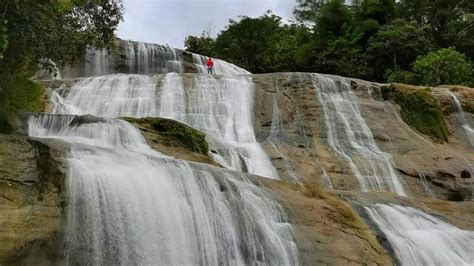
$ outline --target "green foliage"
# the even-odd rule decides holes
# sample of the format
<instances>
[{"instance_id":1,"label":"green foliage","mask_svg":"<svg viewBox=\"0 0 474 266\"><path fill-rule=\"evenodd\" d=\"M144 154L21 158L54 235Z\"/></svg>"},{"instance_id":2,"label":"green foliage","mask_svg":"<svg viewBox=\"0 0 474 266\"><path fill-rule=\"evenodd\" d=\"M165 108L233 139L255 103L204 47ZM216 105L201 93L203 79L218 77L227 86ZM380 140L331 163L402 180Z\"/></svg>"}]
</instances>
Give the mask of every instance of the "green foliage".
<instances>
[{"instance_id":1,"label":"green foliage","mask_svg":"<svg viewBox=\"0 0 474 266\"><path fill-rule=\"evenodd\" d=\"M215 55L214 50L215 52L215 40L208 35L207 35L203 32L201 36L187 36L185 40L185 50L194 53L214 57Z\"/></svg>"},{"instance_id":2,"label":"green foliage","mask_svg":"<svg viewBox=\"0 0 474 266\"><path fill-rule=\"evenodd\" d=\"M297 4L293 12L293 13L298 21L303 22L315 22L321 8L324 4L325 0L296 0Z\"/></svg>"},{"instance_id":3,"label":"green foliage","mask_svg":"<svg viewBox=\"0 0 474 266\"><path fill-rule=\"evenodd\" d=\"M0 61L0 121L1 131L7 131L12 128L16 113L21 110L26 111L41 111L43 90L39 85L29 79L36 71L40 63L48 70L53 70L51 60L59 64L69 62L81 56L85 48L89 46L100 48L106 48L112 46L114 39L114 32L122 17L122 5L116 0L57 0L41 1L19 0L1 0L0 5L0 57L4 57Z\"/></svg>"},{"instance_id":4,"label":"green foliage","mask_svg":"<svg viewBox=\"0 0 474 266\"><path fill-rule=\"evenodd\" d=\"M425 89L399 84L392 84L392 88L395 92L395 102L401 106L401 116L406 123L420 132L433 138L433 139L442 143L448 140L449 131L440 106L435 98L431 94L430 89Z\"/></svg>"},{"instance_id":5,"label":"green foliage","mask_svg":"<svg viewBox=\"0 0 474 266\"><path fill-rule=\"evenodd\" d=\"M391 23L383 26L379 30L368 42L367 54L371 65L379 71L375 75L376 80L383 80L385 73L389 70L398 69L405 70L409 70L412 63L420 54L425 54L433 49L433 41L429 28L424 26L420 26L415 22L407 22L403 20L396 20Z\"/></svg>"},{"instance_id":6,"label":"green foliage","mask_svg":"<svg viewBox=\"0 0 474 266\"><path fill-rule=\"evenodd\" d=\"M391 70L387 71L386 75L387 77L387 82L392 83L394 82L408 84L417 84L417 82L415 74L409 71L401 70L400 69L393 71Z\"/></svg>"},{"instance_id":7,"label":"green foliage","mask_svg":"<svg viewBox=\"0 0 474 266\"><path fill-rule=\"evenodd\" d=\"M87 46L92 46L100 48L111 46L114 36L114 32L122 17L121 11L122 7L119 2L112 0L62 0L40 1L18 0L2 0L0 4L0 10L5 11L3 16L8 22L8 28L7 33L9 42L5 54L5 62L0 68L14 66L19 67L18 61L29 64L29 68L36 68L38 63L45 62L44 58L48 58L59 64L69 62L79 57Z\"/></svg>"},{"instance_id":8,"label":"green foliage","mask_svg":"<svg viewBox=\"0 0 474 266\"><path fill-rule=\"evenodd\" d=\"M44 110L44 102L43 98L45 90L43 86L31 80L26 76L18 75L0 75L3 87L0 90L0 133L7 133L12 130L17 111L40 112Z\"/></svg>"},{"instance_id":9,"label":"green foliage","mask_svg":"<svg viewBox=\"0 0 474 266\"><path fill-rule=\"evenodd\" d=\"M399 6L399 16L405 18L418 21L421 24L428 24L433 30L433 36L440 47L447 47L451 46L456 47L455 44L456 40L449 37L456 29L452 26L459 23L464 25L464 28L470 25L472 28L473 19L472 15L474 12L474 1L458 0L401 0ZM464 39L469 42L469 37L465 36Z\"/></svg>"},{"instance_id":10,"label":"green foliage","mask_svg":"<svg viewBox=\"0 0 474 266\"><path fill-rule=\"evenodd\" d=\"M344 31L351 27L354 23L354 19L353 14L349 8L344 4L344 0L331 0L324 4L316 18L316 32L318 33L318 37L324 40L331 40L336 39L344 34Z\"/></svg>"},{"instance_id":11,"label":"green foliage","mask_svg":"<svg viewBox=\"0 0 474 266\"><path fill-rule=\"evenodd\" d=\"M281 64L282 51L285 45L284 42L287 41L284 37L285 30L281 25L281 18L267 11L263 16L256 18L244 17L240 17L240 20L230 20L230 24L218 36L215 42L215 54L219 57L241 66L254 73L269 72L277 71Z\"/></svg>"},{"instance_id":12,"label":"green foliage","mask_svg":"<svg viewBox=\"0 0 474 266\"><path fill-rule=\"evenodd\" d=\"M413 66L418 57L438 49L451 47L466 55L467 60L474 61L474 1L456 0L325 0L297 0L294 14L299 24L284 24L280 17L269 13L257 18L241 17L237 20L232 20L225 30L220 33L215 41L207 36L189 36L186 40L187 50L203 54L211 55L234 63L255 73L282 71L297 71L318 72L348 76L384 82L388 80L413 83L419 83L423 71L414 74ZM454 73L455 78L442 80L464 84L469 84L473 81L466 74L467 64L463 64ZM446 75L454 75L449 69Z\"/></svg>"},{"instance_id":13,"label":"green foliage","mask_svg":"<svg viewBox=\"0 0 474 266\"><path fill-rule=\"evenodd\" d=\"M317 72L341 75L351 77L368 77L372 70L367 66L367 59L362 47L357 44L362 36L362 34L355 29L346 27L346 25L342 31L341 36L334 40L327 41L317 53L314 68Z\"/></svg>"},{"instance_id":14,"label":"green foliage","mask_svg":"<svg viewBox=\"0 0 474 266\"><path fill-rule=\"evenodd\" d=\"M435 86L445 84L467 85L468 86L473 84L473 68L471 64L464 55L451 48L444 48L435 52L431 52L428 54L417 59L414 65L413 69L418 77L420 84Z\"/></svg>"},{"instance_id":15,"label":"green foliage","mask_svg":"<svg viewBox=\"0 0 474 266\"><path fill-rule=\"evenodd\" d=\"M7 23L8 21L2 17L0 20L0 60L3 59L4 55L4 53L8 45L8 40Z\"/></svg>"},{"instance_id":16,"label":"green foliage","mask_svg":"<svg viewBox=\"0 0 474 266\"><path fill-rule=\"evenodd\" d=\"M362 0L359 4L354 6L354 9L357 10L357 14L361 21L367 20L371 20L378 21L379 25L383 25L389 22L393 18L395 14L396 4L395 0Z\"/></svg>"}]
</instances>

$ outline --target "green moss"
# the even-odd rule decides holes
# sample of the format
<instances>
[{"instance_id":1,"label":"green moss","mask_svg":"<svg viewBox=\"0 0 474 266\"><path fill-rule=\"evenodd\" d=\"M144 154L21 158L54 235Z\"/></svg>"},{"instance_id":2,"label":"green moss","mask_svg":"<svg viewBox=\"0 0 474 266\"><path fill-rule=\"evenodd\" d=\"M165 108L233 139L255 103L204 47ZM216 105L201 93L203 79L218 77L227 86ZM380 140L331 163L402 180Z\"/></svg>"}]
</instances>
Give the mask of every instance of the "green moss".
<instances>
[{"instance_id":1,"label":"green moss","mask_svg":"<svg viewBox=\"0 0 474 266\"><path fill-rule=\"evenodd\" d=\"M126 117L122 119L138 126L139 128L154 132L162 136L163 142L169 146L182 146L191 151L199 153L207 154L209 149L208 144L205 138L205 134L193 128L174 120L161 118L141 118L139 119Z\"/></svg>"},{"instance_id":2,"label":"green moss","mask_svg":"<svg viewBox=\"0 0 474 266\"><path fill-rule=\"evenodd\" d=\"M401 116L406 123L420 132L431 137L435 140L442 143L448 140L449 131L440 106L434 97L432 96L429 88L423 88L394 83L391 86L394 93L395 102L401 106Z\"/></svg>"},{"instance_id":3,"label":"green moss","mask_svg":"<svg viewBox=\"0 0 474 266\"><path fill-rule=\"evenodd\" d=\"M0 133L7 133L12 130L16 115L18 111L38 112L43 111L45 102L44 99L45 88L38 83L33 81L26 77L22 76L10 76L4 77L0 76L1 81L0 82Z\"/></svg>"}]
</instances>

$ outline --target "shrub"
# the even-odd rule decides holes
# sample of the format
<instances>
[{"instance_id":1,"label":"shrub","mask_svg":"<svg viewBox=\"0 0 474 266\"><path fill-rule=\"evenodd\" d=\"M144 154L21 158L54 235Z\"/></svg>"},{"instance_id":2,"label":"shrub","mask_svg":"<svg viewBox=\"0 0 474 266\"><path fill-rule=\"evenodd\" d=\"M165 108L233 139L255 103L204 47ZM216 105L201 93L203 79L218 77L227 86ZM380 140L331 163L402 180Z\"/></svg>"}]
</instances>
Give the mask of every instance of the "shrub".
<instances>
[{"instance_id":1,"label":"shrub","mask_svg":"<svg viewBox=\"0 0 474 266\"><path fill-rule=\"evenodd\" d=\"M473 72L473 68L470 62L466 58L466 56L451 48L444 48L435 52L431 52L424 56L418 58L414 64L413 69L418 78L420 84L424 85L435 86L446 84L460 85L464 85L468 86L473 84L473 80L472 76Z\"/></svg>"}]
</instances>

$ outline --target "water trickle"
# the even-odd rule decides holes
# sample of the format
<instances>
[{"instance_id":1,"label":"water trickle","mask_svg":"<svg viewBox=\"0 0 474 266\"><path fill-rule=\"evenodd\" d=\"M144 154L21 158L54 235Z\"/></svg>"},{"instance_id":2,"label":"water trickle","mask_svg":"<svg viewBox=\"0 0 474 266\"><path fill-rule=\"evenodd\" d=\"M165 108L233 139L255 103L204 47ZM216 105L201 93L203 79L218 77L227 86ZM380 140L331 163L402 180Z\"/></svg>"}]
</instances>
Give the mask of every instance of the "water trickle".
<instances>
[{"instance_id":1,"label":"water trickle","mask_svg":"<svg viewBox=\"0 0 474 266\"><path fill-rule=\"evenodd\" d=\"M387 237L393 248L399 261L404 265L434 265L445 266L474 265L474 253L471 251L474 246L474 232L462 230L444 221L439 218L410 207L404 207L402 206L378 204L372 207L365 207L370 217Z\"/></svg>"},{"instance_id":2,"label":"water trickle","mask_svg":"<svg viewBox=\"0 0 474 266\"><path fill-rule=\"evenodd\" d=\"M362 191L383 190L393 191L401 195L407 195L396 172L393 166L391 155L380 150L376 143L370 130L362 115L357 102L358 100L349 83L345 79L336 80L332 78L319 75L313 75L313 85L316 91L317 96L323 110L328 142L332 149L344 159L350 166L361 187Z\"/></svg>"},{"instance_id":3,"label":"water trickle","mask_svg":"<svg viewBox=\"0 0 474 266\"><path fill-rule=\"evenodd\" d=\"M474 130L467 121L464 114L461 103L454 93L450 91L448 92L453 99L456 109L461 125L463 128L467 138L468 139L471 146L474 147Z\"/></svg>"}]
</instances>

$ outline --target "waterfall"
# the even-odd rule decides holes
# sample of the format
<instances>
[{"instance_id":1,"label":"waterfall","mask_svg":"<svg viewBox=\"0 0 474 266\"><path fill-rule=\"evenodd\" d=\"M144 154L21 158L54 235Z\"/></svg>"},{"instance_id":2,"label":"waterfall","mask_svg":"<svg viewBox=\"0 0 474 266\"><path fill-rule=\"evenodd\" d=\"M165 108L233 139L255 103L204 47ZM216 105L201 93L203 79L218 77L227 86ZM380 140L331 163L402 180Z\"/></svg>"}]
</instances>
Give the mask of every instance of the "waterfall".
<instances>
[{"instance_id":1,"label":"waterfall","mask_svg":"<svg viewBox=\"0 0 474 266\"><path fill-rule=\"evenodd\" d=\"M107 49L95 50L97 49L87 48L85 56L85 61L84 70L85 76L97 76L104 75L112 73L111 59L111 55Z\"/></svg>"},{"instance_id":2,"label":"waterfall","mask_svg":"<svg viewBox=\"0 0 474 266\"><path fill-rule=\"evenodd\" d=\"M387 237L392 246L399 261L404 265L432 265L447 266L474 265L474 255L473 251L474 243L474 232L462 230L449 224L437 217L425 213L410 207L404 207L402 206L378 204L372 207L364 207L370 217Z\"/></svg>"},{"instance_id":3,"label":"waterfall","mask_svg":"<svg viewBox=\"0 0 474 266\"><path fill-rule=\"evenodd\" d=\"M181 54L175 49L165 46L154 44L128 41L123 43L126 59L127 73L146 74L167 73L172 72L183 73L183 60Z\"/></svg>"},{"instance_id":4,"label":"waterfall","mask_svg":"<svg viewBox=\"0 0 474 266\"><path fill-rule=\"evenodd\" d=\"M456 108L457 113L461 123L461 125L463 128L467 138L469 141L471 146L474 148L474 130L469 124L466 119L463 111L462 106L459 100L456 96L455 94L450 91L448 91L448 92L453 99L454 104Z\"/></svg>"},{"instance_id":5,"label":"waterfall","mask_svg":"<svg viewBox=\"0 0 474 266\"><path fill-rule=\"evenodd\" d=\"M344 79L337 80L334 78L326 77L319 75L313 75L312 78L318 100L322 107L324 115L325 124L327 132L327 140L331 148L344 160L348 163L357 180L361 186L362 191L383 190L393 191L401 195L407 195L398 175L393 167L391 155L380 150L375 141L370 129L364 119L358 106L358 98L352 90L348 81Z\"/></svg>"},{"instance_id":6,"label":"waterfall","mask_svg":"<svg viewBox=\"0 0 474 266\"><path fill-rule=\"evenodd\" d=\"M265 191L251 183L244 174L205 165L188 163L165 156L149 147L138 130L124 121L88 116L58 115L36 115L29 118L29 134L34 137L59 139L71 144L66 184L67 200L63 264L110 265L293 265L298 263L296 247L292 239L290 225L286 223L281 207L274 202Z\"/></svg>"},{"instance_id":7,"label":"waterfall","mask_svg":"<svg viewBox=\"0 0 474 266\"><path fill-rule=\"evenodd\" d=\"M217 59L213 59L214 65L214 74L219 75L227 76L238 75L250 74L251 73L230 63ZM207 57L200 55L196 54L192 54L193 56L194 63L196 67L197 71L197 73L207 73Z\"/></svg>"},{"instance_id":8,"label":"waterfall","mask_svg":"<svg viewBox=\"0 0 474 266\"><path fill-rule=\"evenodd\" d=\"M53 101L53 112L62 113L66 111L75 114L91 114L102 117L115 117L128 116L135 117L160 116L177 120L204 131L210 144L213 155L217 162L230 169L238 170L271 178L278 178L278 174L260 145L256 140L252 122L253 98L253 84L249 76L241 76L217 77L210 75L196 75L190 84L185 87L183 77L174 72L163 75L154 76L118 74L99 77L92 77L83 79L69 89L61 91L61 96Z\"/></svg>"}]
</instances>

